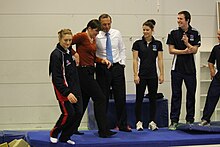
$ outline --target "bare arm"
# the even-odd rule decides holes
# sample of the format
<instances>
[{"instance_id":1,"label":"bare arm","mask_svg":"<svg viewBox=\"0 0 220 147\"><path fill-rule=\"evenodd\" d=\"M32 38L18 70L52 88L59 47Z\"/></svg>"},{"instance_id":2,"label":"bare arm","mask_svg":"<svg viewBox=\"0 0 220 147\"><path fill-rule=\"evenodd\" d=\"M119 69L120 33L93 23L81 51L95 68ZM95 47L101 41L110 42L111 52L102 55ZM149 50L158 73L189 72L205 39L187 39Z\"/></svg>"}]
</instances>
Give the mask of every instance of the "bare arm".
<instances>
[{"instance_id":1,"label":"bare arm","mask_svg":"<svg viewBox=\"0 0 220 147\"><path fill-rule=\"evenodd\" d=\"M164 52L160 51L158 53L158 66L160 73L159 78L159 82L161 85L164 81L164 70L163 57L163 53Z\"/></svg>"},{"instance_id":2,"label":"bare arm","mask_svg":"<svg viewBox=\"0 0 220 147\"><path fill-rule=\"evenodd\" d=\"M133 50L133 68L134 78L134 82L135 84L139 84L140 78L139 80L138 71L138 51Z\"/></svg>"},{"instance_id":3,"label":"bare arm","mask_svg":"<svg viewBox=\"0 0 220 147\"><path fill-rule=\"evenodd\" d=\"M208 65L210 72L211 79L213 79L213 77L214 77L216 72L215 69L214 64L209 62Z\"/></svg>"},{"instance_id":4,"label":"bare arm","mask_svg":"<svg viewBox=\"0 0 220 147\"><path fill-rule=\"evenodd\" d=\"M189 46L190 48L187 47L186 49L182 50L175 49L174 45L169 45L169 53L172 54L180 55L181 54L193 54L197 53L198 49L198 46L193 46L189 44Z\"/></svg>"},{"instance_id":5,"label":"bare arm","mask_svg":"<svg viewBox=\"0 0 220 147\"><path fill-rule=\"evenodd\" d=\"M169 48L169 53L172 54L180 55L181 54L186 54L187 52L185 48L185 50L181 50L175 49L174 45L170 45L168 46Z\"/></svg>"}]
</instances>

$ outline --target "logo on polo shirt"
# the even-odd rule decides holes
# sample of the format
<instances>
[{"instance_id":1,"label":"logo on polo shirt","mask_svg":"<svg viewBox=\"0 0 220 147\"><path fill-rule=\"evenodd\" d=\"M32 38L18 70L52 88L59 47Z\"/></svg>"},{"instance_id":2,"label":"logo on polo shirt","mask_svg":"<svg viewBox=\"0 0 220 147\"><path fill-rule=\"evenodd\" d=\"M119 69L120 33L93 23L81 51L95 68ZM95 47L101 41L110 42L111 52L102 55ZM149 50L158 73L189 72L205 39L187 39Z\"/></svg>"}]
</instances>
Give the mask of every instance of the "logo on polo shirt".
<instances>
[{"instance_id":1,"label":"logo on polo shirt","mask_svg":"<svg viewBox=\"0 0 220 147\"><path fill-rule=\"evenodd\" d=\"M155 45L153 45L153 51L157 51L157 46Z\"/></svg>"},{"instance_id":2,"label":"logo on polo shirt","mask_svg":"<svg viewBox=\"0 0 220 147\"><path fill-rule=\"evenodd\" d=\"M190 41L194 41L194 35L190 35Z\"/></svg>"}]
</instances>

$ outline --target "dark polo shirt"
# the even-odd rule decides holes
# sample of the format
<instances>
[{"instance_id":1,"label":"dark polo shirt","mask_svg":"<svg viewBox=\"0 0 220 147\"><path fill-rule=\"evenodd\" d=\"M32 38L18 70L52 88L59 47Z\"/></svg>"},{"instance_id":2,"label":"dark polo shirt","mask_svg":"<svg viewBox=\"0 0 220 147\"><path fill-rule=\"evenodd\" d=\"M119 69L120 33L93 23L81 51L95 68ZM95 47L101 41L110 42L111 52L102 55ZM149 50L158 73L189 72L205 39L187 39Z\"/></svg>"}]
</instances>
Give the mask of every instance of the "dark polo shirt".
<instances>
[{"instance_id":1,"label":"dark polo shirt","mask_svg":"<svg viewBox=\"0 0 220 147\"><path fill-rule=\"evenodd\" d=\"M215 64L215 62L217 66L217 70L218 72L216 74L216 78L220 80L220 45L215 45L212 50L208 60L208 62Z\"/></svg>"},{"instance_id":2,"label":"dark polo shirt","mask_svg":"<svg viewBox=\"0 0 220 147\"><path fill-rule=\"evenodd\" d=\"M182 50L186 49L187 47L182 40L182 37L184 33L186 34L189 39L189 43L193 46L198 45L196 46L200 46L201 44L201 38L200 34L196 29L189 26L188 30L189 31L185 32L180 28L174 29L168 34L168 38L166 44L170 45L174 45L175 49ZM172 70L182 73L187 74L195 74L196 72L195 63L194 54L184 54L182 55L174 55L173 61L172 64Z\"/></svg>"},{"instance_id":3,"label":"dark polo shirt","mask_svg":"<svg viewBox=\"0 0 220 147\"><path fill-rule=\"evenodd\" d=\"M139 71L139 77L147 79L156 78L157 76L156 59L158 55L158 51L163 51L162 47L162 43L161 42L157 40L153 37L151 42L148 45L144 38L143 36L142 39L135 41L133 44L132 50L138 51L138 56L140 60Z\"/></svg>"}]
</instances>

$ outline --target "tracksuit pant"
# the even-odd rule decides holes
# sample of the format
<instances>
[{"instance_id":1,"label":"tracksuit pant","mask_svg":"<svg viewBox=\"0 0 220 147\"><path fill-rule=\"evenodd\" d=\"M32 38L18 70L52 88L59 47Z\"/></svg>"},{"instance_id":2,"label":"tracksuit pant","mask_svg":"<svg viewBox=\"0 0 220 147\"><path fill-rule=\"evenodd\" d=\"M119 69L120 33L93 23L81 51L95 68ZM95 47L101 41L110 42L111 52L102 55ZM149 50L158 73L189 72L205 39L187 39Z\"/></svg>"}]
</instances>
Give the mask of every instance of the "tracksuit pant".
<instances>
[{"instance_id":1,"label":"tracksuit pant","mask_svg":"<svg viewBox=\"0 0 220 147\"><path fill-rule=\"evenodd\" d=\"M214 77L212 81L211 82L208 92L205 105L203 112L202 120L206 120L206 121L210 122L210 119L214 111L219 99L220 95L220 80L215 77Z\"/></svg>"},{"instance_id":2,"label":"tracksuit pant","mask_svg":"<svg viewBox=\"0 0 220 147\"><path fill-rule=\"evenodd\" d=\"M172 89L171 106L171 111L170 116L171 122L175 122L178 123L180 114L182 98L182 86L184 80L187 92L186 95L186 113L187 113L185 118L187 122L193 123L194 122L195 108L195 95L197 82L196 81L196 74L185 74L177 72L172 70L171 73L171 85Z\"/></svg>"}]
</instances>

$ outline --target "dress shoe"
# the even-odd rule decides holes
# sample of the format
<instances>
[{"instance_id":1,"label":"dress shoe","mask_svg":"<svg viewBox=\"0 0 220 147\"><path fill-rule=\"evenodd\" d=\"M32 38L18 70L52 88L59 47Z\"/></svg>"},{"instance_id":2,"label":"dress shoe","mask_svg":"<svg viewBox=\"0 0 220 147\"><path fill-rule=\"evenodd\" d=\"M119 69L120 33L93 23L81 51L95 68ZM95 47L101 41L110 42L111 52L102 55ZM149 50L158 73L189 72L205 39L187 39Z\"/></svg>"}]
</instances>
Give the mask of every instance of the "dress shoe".
<instances>
[{"instance_id":1,"label":"dress shoe","mask_svg":"<svg viewBox=\"0 0 220 147\"><path fill-rule=\"evenodd\" d=\"M103 138L107 138L111 137L111 136L116 134L118 132L114 132L109 130L108 131L100 132L101 131L98 132L99 136L99 137Z\"/></svg>"},{"instance_id":2,"label":"dress shoe","mask_svg":"<svg viewBox=\"0 0 220 147\"><path fill-rule=\"evenodd\" d=\"M112 130L108 130L107 133L111 136L116 134L118 132L110 131Z\"/></svg>"},{"instance_id":3,"label":"dress shoe","mask_svg":"<svg viewBox=\"0 0 220 147\"><path fill-rule=\"evenodd\" d=\"M98 133L99 135L99 137L104 138L109 138L111 136L109 134L102 132L104 133L100 132Z\"/></svg>"},{"instance_id":4,"label":"dress shoe","mask_svg":"<svg viewBox=\"0 0 220 147\"><path fill-rule=\"evenodd\" d=\"M84 133L82 132L76 131L72 134L79 135L84 135Z\"/></svg>"},{"instance_id":5,"label":"dress shoe","mask_svg":"<svg viewBox=\"0 0 220 147\"><path fill-rule=\"evenodd\" d=\"M119 131L128 132L132 132L131 128L130 130L126 125L125 127L121 127L120 126Z\"/></svg>"}]
</instances>

